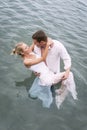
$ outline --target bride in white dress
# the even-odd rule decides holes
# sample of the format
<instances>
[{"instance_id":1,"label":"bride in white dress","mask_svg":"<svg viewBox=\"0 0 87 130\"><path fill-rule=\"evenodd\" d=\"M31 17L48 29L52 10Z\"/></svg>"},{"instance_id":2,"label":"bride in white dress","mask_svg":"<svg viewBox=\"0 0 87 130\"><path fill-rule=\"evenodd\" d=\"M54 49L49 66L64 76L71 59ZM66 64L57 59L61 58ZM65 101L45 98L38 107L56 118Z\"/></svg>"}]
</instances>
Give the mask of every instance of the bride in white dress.
<instances>
[{"instance_id":1,"label":"bride in white dress","mask_svg":"<svg viewBox=\"0 0 87 130\"><path fill-rule=\"evenodd\" d=\"M59 80L60 82L62 77L64 73L65 72L55 74L51 71L49 69L46 65L45 63L45 59L47 55L49 46L51 45L49 44L47 44L46 48L41 58L40 56L39 56L32 51L31 47L28 46L24 43L18 43L15 48L14 50L13 48L13 53L16 54L21 55L21 56L23 59L24 65L30 70L34 72L40 73L40 77L39 75L40 80L39 84L43 86L50 86L59 82Z\"/></svg>"},{"instance_id":2,"label":"bride in white dress","mask_svg":"<svg viewBox=\"0 0 87 130\"><path fill-rule=\"evenodd\" d=\"M40 73L39 80L40 78L39 83L40 85L44 86L48 86L48 87L61 81L63 76L65 72L63 72L55 74L51 71L49 69L46 65L45 61L48 51L48 50L50 46L50 45L48 42L44 51L44 52L41 57L34 53L32 49L34 45L29 47L29 46L22 42L20 44L19 42L13 50L12 53L15 54L20 55L22 57L24 65L30 70L34 72ZM70 91L74 99L77 99L77 95L75 87L75 85L72 73L70 72L72 76L65 81L63 83L63 87L61 87L61 89L56 90L56 94L57 93L55 97L56 101L56 104L58 108L59 108L61 104L64 100L68 92L69 91ZM71 84L68 84L68 80L71 80L72 81ZM67 86L64 86L65 82L67 82Z\"/></svg>"}]
</instances>

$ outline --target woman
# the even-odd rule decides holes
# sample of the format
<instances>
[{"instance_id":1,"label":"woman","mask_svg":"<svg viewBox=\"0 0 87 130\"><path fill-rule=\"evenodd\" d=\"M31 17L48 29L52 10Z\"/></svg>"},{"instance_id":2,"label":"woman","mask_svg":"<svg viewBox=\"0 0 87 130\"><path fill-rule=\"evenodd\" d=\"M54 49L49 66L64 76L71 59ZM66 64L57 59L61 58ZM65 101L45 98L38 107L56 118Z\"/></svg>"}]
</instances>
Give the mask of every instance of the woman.
<instances>
[{"instance_id":1,"label":"woman","mask_svg":"<svg viewBox=\"0 0 87 130\"><path fill-rule=\"evenodd\" d=\"M14 54L20 55L22 57L24 65L30 70L34 72L40 73L39 79L40 78L39 84L45 86L50 86L59 82L60 80L61 82L62 76L63 76L65 72L59 73L60 74L55 74L51 71L50 71L46 65L45 61L48 51L48 50L50 46L50 45L48 42L45 49L41 57L33 52L32 49L33 51L34 43L33 45L29 47L29 46L22 42L20 43L18 43L15 47L12 52Z\"/></svg>"}]
</instances>

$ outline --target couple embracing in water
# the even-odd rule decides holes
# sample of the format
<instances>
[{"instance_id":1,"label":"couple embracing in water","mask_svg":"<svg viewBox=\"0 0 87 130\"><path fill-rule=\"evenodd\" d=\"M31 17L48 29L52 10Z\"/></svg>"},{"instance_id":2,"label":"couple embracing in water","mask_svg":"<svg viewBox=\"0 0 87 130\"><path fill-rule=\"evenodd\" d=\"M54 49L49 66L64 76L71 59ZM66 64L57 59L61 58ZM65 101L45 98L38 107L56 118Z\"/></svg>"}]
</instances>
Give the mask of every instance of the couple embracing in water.
<instances>
[{"instance_id":1,"label":"couple embracing in water","mask_svg":"<svg viewBox=\"0 0 87 130\"><path fill-rule=\"evenodd\" d=\"M73 73L70 71L71 67L71 60L70 56L67 51L63 44L56 40L50 38L46 35L44 31L40 30L39 30L32 35L33 42L31 46L30 47L26 44L23 42L18 43L15 47L12 52L13 54L17 54L21 56L23 60L24 65L30 70L36 73L36 77L29 91L29 93L30 97L35 98L37 97L38 98L43 101L42 102L44 107L48 107L49 108L53 100L51 89L51 85L52 86L60 82L61 82L61 84L60 88L55 90L55 101L58 109L66 97L69 92L70 92L74 99L77 99L77 95L76 88L74 80ZM60 72L60 59L62 59L64 64L64 68L63 72Z\"/></svg>"}]
</instances>

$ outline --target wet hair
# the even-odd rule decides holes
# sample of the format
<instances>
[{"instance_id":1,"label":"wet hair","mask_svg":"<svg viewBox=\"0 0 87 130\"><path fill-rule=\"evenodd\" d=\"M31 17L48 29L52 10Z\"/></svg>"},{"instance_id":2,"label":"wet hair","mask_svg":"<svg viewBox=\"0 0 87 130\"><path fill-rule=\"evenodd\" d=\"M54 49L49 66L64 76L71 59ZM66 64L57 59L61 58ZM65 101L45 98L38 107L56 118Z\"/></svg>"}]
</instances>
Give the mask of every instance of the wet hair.
<instances>
[{"instance_id":1,"label":"wet hair","mask_svg":"<svg viewBox=\"0 0 87 130\"><path fill-rule=\"evenodd\" d=\"M11 54L16 54L22 56L23 56L23 50L21 46L25 43L21 42L17 44L14 49L13 49Z\"/></svg>"},{"instance_id":2,"label":"wet hair","mask_svg":"<svg viewBox=\"0 0 87 130\"><path fill-rule=\"evenodd\" d=\"M48 42L47 41L47 36L44 31L40 30L36 32L32 35L32 39L38 40L36 41L40 43L42 41Z\"/></svg>"}]
</instances>

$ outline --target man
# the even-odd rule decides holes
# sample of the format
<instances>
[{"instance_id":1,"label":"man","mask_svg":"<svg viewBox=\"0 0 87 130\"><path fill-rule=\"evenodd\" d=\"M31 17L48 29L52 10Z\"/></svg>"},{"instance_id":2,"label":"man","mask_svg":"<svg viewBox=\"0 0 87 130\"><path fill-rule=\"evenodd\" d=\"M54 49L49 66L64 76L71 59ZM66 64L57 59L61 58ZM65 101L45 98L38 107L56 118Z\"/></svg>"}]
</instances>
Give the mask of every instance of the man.
<instances>
[{"instance_id":1,"label":"man","mask_svg":"<svg viewBox=\"0 0 87 130\"><path fill-rule=\"evenodd\" d=\"M35 32L32 37L34 46L34 52L38 54L39 55L41 55L43 53L44 49L46 46L47 42L50 42L51 44L49 48L47 57L45 62L48 67L52 72L56 73L60 73L60 59L62 59L64 64L64 68L65 72L61 80L63 85L63 81L66 81L68 78L71 72L70 73L71 63L71 59L66 49L63 44L56 40L54 40L48 37L47 36L42 30L38 30L40 31ZM38 79L39 74L36 75L38 75L36 79L35 79L31 88L29 91L30 96L33 97L37 97L41 100L42 100L44 108L45 107L50 107L51 104L53 100L51 90L50 91L51 87L52 86L46 87L48 86L44 87L38 84L39 78ZM62 89L62 86L61 87Z\"/></svg>"}]
</instances>

